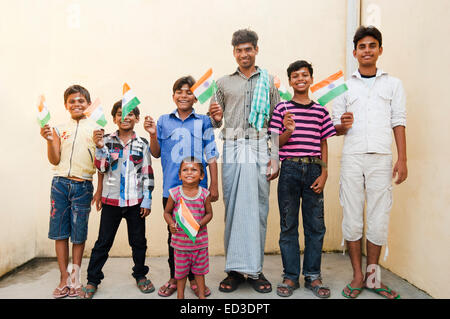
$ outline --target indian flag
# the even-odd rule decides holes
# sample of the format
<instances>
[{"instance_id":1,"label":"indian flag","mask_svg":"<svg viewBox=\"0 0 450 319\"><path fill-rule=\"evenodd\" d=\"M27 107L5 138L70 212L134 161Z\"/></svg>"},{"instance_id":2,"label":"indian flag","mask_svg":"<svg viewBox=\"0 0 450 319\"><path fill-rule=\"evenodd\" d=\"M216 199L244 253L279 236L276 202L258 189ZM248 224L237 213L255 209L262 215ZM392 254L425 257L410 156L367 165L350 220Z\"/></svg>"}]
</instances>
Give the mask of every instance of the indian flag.
<instances>
[{"instance_id":1,"label":"indian flag","mask_svg":"<svg viewBox=\"0 0 450 319\"><path fill-rule=\"evenodd\" d=\"M217 89L217 86L213 76L213 72L211 67L191 88L191 90L199 101L202 104L212 97L215 93Z\"/></svg>"},{"instance_id":2,"label":"indian flag","mask_svg":"<svg viewBox=\"0 0 450 319\"><path fill-rule=\"evenodd\" d=\"M311 90L316 100L317 98L318 103L324 106L333 99L345 92L348 88L344 80L344 76L342 70L330 76L324 80L312 86L311 85Z\"/></svg>"},{"instance_id":3,"label":"indian flag","mask_svg":"<svg viewBox=\"0 0 450 319\"><path fill-rule=\"evenodd\" d=\"M49 122L50 118L50 114L45 102L45 98L43 94L39 97L38 110L38 117L37 115L39 125L42 127L43 127Z\"/></svg>"},{"instance_id":4,"label":"indian flag","mask_svg":"<svg viewBox=\"0 0 450 319\"><path fill-rule=\"evenodd\" d=\"M198 231L200 227L199 225L186 205L182 197L180 200L180 206L178 210L175 215L175 218L178 224L184 231L192 241L194 244L195 242Z\"/></svg>"},{"instance_id":5,"label":"indian flag","mask_svg":"<svg viewBox=\"0 0 450 319\"><path fill-rule=\"evenodd\" d=\"M130 88L127 83L124 83L123 88L122 109L122 121L123 121L127 114L131 112L136 106L140 104L140 102Z\"/></svg>"},{"instance_id":6,"label":"indian flag","mask_svg":"<svg viewBox=\"0 0 450 319\"><path fill-rule=\"evenodd\" d=\"M288 90L281 83L280 79L276 76L274 78L274 84L276 88L277 88L281 98L288 101L292 99L292 96Z\"/></svg>"},{"instance_id":7,"label":"indian flag","mask_svg":"<svg viewBox=\"0 0 450 319\"><path fill-rule=\"evenodd\" d=\"M106 119L105 118L103 110L99 99L97 98L83 113L89 118L96 122L99 126L105 127L107 123Z\"/></svg>"}]
</instances>

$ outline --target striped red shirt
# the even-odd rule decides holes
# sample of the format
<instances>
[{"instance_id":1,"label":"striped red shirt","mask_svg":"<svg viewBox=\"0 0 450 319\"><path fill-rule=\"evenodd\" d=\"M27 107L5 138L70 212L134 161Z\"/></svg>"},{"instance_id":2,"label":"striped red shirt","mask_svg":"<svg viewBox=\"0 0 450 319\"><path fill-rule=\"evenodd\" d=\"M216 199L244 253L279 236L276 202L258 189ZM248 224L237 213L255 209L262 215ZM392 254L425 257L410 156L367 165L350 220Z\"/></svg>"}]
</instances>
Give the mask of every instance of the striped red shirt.
<instances>
[{"instance_id":1,"label":"striped red shirt","mask_svg":"<svg viewBox=\"0 0 450 319\"><path fill-rule=\"evenodd\" d=\"M269 131L281 135L286 129L283 124L283 118L288 111L292 114L296 125L295 129L288 141L285 145L279 149L279 155L281 161L289 157L297 157L314 156L321 157L321 151L320 147L321 141L330 137L336 134L336 132L327 109L313 101L307 105L300 104L293 101L281 102L275 107L269 126Z\"/></svg>"},{"instance_id":2,"label":"striped red shirt","mask_svg":"<svg viewBox=\"0 0 450 319\"><path fill-rule=\"evenodd\" d=\"M173 219L175 222L175 214L180 208L180 198L183 197L183 200L197 222L201 221L205 214L205 201L209 194L208 190L200 186L198 194L194 197L189 197L184 194L182 190L182 185L169 189L169 193L175 203L173 211ZM183 250L196 250L208 247L208 237L206 225L200 228L196 236L195 245L179 225L177 225L177 234L172 234L171 241L171 246L176 249Z\"/></svg>"}]
</instances>

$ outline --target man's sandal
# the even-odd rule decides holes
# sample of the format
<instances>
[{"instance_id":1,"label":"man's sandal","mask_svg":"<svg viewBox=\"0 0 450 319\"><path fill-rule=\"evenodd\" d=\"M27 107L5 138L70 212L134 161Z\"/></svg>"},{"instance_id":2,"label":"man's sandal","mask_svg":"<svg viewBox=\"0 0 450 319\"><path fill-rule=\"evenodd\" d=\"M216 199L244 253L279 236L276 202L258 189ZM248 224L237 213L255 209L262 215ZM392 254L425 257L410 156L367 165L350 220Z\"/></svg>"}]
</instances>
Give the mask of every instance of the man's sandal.
<instances>
[{"instance_id":1,"label":"man's sandal","mask_svg":"<svg viewBox=\"0 0 450 319\"><path fill-rule=\"evenodd\" d=\"M283 297L290 297L293 293L293 291L299 288L299 284L297 282L295 286L292 286L286 283L281 283L277 285L277 290L276 292L278 296Z\"/></svg>"},{"instance_id":2,"label":"man's sandal","mask_svg":"<svg viewBox=\"0 0 450 319\"><path fill-rule=\"evenodd\" d=\"M260 273L258 279L253 279L249 277L248 276L247 280L251 285L253 287L255 291L262 293L268 293L272 291L272 287L270 282L267 280L263 274L264 273ZM270 287L268 288L265 286L269 285Z\"/></svg>"},{"instance_id":3,"label":"man's sandal","mask_svg":"<svg viewBox=\"0 0 450 319\"><path fill-rule=\"evenodd\" d=\"M387 296L383 294L381 294L381 292L385 292L392 296L393 297L392 291L391 288L390 288L386 286L386 288L377 288L379 289L371 288L365 288L387 299L401 299L400 294L397 293L397 296L393 298L390 298Z\"/></svg>"},{"instance_id":4,"label":"man's sandal","mask_svg":"<svg viewBox=\"0 0 450 319\"><path fill-rule=\"evenodd\" d=\"M350 290L350 294L348 296L345 292L345 289L342 290L342 294L345 298L354 299L358 297L362 291L363 290L362 286L361 288L352 288L348 283L346 287ZM359 293L353 296L352 295L354 290L359 291Z\"/></svg>"},{"instance_id":5,"label":"man's sandal","mask_svg":"<svg viewBox=\"0 0 450 319\"><path fill-rule=\"evenodd\" d=\"M312 283L308 281L305 281L305 288L306 288L312 291L315 296L324 299L329 298L331 294L330 289L328 286L324 286L321 284L315 285L317 286L312 286ZM324 295L319 293L319 292L322 288L322 290L327 290L327 293L325 294Z\"/></svg>"},{"instance_id":6,"label":"man's sandal","mask_svg":"<svg viewBox=\"0 0 450 319\"><path fill-rule=\"evenodd\" d=\"M145 279L142 279L137 282L137 286L141 292L146 294L155 291L155 288L151 281L149 279L143 278Z\"/></svg>"},{"instance_id":7,"label":"man's sandal","mask_svg":"<svg viewBox=\"0 0 450 319\"><path fill-rule=\"evenodd\" d=\"M175 282L175 284L171 283L168 280L163 286L162 285L158 291L158 295L162 297L168 297L172 295L177 289L177 286Z\"/></svg>"},{"instance_id":8,"label":"man's sandal","mask_svg":"<svg viewBox=\"0 0 450 319\"><path fill-rule=\"evenodd\" d=\"M245 277L243 275L239 273L234 271L230 271L225 279L221 281L219 287L219 291L228 293L233 291L237 289L239 285L245 281ZM229 288L223 287L221 286L230 286Z\"/></svg>"}]
</instances>

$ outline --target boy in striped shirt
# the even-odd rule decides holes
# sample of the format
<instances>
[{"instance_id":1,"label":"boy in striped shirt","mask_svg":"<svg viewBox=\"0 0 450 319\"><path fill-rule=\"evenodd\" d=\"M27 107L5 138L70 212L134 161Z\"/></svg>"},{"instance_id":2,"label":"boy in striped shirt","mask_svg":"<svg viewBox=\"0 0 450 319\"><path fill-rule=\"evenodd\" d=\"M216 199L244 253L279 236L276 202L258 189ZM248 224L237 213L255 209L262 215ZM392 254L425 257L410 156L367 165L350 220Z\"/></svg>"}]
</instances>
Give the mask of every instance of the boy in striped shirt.
<instances>
[{"instance_id":1,"label":"boy in striped shirt","mask_svg":"<svg viewBox=\"0 0 450 319\"><path fill-rule=\"evenodd\" d=\"M270 133L279 135L279 155L282 162L278 186L278 198L281 230L279 241L284 271L282 283L277 286L277 294L284 297L292 296L293 290L299 287L300 267L300 249L298 239L298 219L300 203L302 197L302 212L305 240L305 247L303 267L303 274L305 278L305 287L313 291L315 295L321 298L329 298L331 289L322 285L320 269L321 263L321 255L325 231L324 216L323 191L327 178L327 159L328 155L327 138L334 136L336 132L326 108L316 103L310 99L308 94L309 88L313 81L313 70L311 64L305 61L297 61L288 66L287 72L290 86L294 89L294 96L291 101L281 102L276 106L272 116L269 128Z\"/></svg>"}]
</instances>

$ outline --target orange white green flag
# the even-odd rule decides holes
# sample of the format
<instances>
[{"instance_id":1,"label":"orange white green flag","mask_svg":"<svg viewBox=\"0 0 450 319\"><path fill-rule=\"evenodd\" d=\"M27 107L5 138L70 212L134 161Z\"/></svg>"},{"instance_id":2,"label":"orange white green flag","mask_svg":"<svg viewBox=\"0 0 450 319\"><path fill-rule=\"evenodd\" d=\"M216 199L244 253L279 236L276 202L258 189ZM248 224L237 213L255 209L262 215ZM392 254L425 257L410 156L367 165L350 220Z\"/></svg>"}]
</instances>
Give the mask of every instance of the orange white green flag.
<instances>
[{"instance_id":1,"label":"orange white green flag","mask_svg":"<svg viewBox=\"0 0 450 319\"><path fill-rule=\"evenodd\" d=\"M274 76L274 84L278 91L281 98L287 101L289 101L292 99L292 95L290 93L286 88L281 82L279 78L276 76Z\"/></svg>"},{"instance_id":2,"label":"orange white green flag","mask_svg":"<svg viewBox=\"0 0 450 319\"><path fill-rule=\"evenodd\" d=\"M200 103L202 104L212 97L216 92L217 90L217 85L214 79L213 71L211 67L191 88L191 90L194 94Z\"/></svg>"},{"instance_id":3,"label":"orange white green flag","mask_svg":"<svg viewBox=\"0 0 450 319\"><path fill-rule=\"evenodd\" d=\"M198 231L200 227L199 225L193 216L191 212L184 202L183 198L181 198L180 201L180 205L175 215L175 218L178 224L192 241L194 244L195 242Z\"/></svg>"},{"instance_id":4,"label":"orange white green flag","mask_svg":"<svg viewBox=\"0 0 450 319\"><path fill-rule=\"evenodd\" d=\"M106 126L107 122L104 115L103 109L101 105L100 100L97 98L83 113L89 118L101 126L104 127Z\"/></svg>"},{"instance_id":5,"label":"orange white green flag","mask_svg":"<svg viewBox=\"0 0 450 319\"><path fill-rule=\"evenodd\" d=\"M43 127L49 122L50 118L50 114L46 104L44 95L41 95L39 98L38 109L38 114L37 116L38 122L41 127Z\"/></svg>"},{"instance_id":6,"label":"orange white green flag","mask_svg":"<svg viewBox=\"0 0 450 319\"><path fill-rule=\"evenodd\" d=\"M342 94L349 89L348 88L344 80L344 76L342 70L341 70L336 73L321 81L314 85L310 89L313 94L315 99L317 99L318 103L324 106L333 99Z\"/></svg>"},{"instance_id":7,"label":"orange white green flag","mask_svg":"<svg viewBox=\"0 0 450 319\"><path fill-rule=\"evenodd\" d=\"M136 106L140 104L140 102L128 85L127 83L124 83L123 87L122 108L122 121L125 119L126 115L132 111Z\"/></svg>"}]
</instances>

